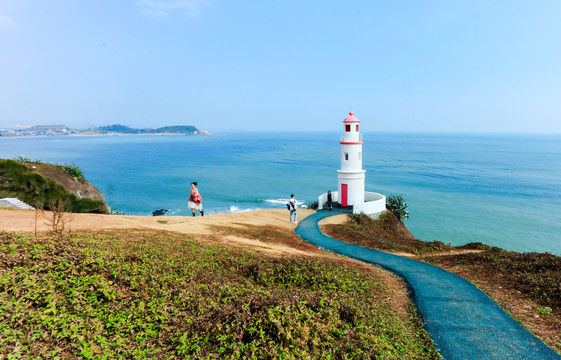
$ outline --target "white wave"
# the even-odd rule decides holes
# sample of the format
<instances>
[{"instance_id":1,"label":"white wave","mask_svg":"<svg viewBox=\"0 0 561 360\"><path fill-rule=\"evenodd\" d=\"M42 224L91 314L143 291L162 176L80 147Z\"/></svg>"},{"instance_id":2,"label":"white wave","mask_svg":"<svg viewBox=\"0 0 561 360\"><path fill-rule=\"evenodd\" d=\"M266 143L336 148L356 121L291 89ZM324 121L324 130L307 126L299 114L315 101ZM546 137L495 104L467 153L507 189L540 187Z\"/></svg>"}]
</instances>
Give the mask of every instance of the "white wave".
<instances>
[{"instance_id":1,"label":"white wave","mask_svg":"<svg viewBox=\"0 0 561 360\"><path fill-rule=\"evenodd\" d=\"M234 213L247 212L252 211L259 210L259 208L252 208L242 209L234 205L230 206L228 213Z\"/></svg>"},{"instance_id":2,"label":"white wave","mask_svg":"<svg viewBox=\"0 0 561 360\"><path fill-rule=\"evenodd\" d=\"M266 199L262 200L263 202L270 203L278 205L285 205L288 203L290 199L286 198L287 199ZM298 206L302 206L305 202L301 200L296 200Z\"/></svg>"},{"instance_id":3,"label":"white wave","mask_svg":"<svg viewBox=\"0 0 561 360\"><path fill-rule=\"evenodd\" d=\"M265 199L261 201L274 204L285 204L287 203L289 199Z\"/></svg>"}]
</instances>

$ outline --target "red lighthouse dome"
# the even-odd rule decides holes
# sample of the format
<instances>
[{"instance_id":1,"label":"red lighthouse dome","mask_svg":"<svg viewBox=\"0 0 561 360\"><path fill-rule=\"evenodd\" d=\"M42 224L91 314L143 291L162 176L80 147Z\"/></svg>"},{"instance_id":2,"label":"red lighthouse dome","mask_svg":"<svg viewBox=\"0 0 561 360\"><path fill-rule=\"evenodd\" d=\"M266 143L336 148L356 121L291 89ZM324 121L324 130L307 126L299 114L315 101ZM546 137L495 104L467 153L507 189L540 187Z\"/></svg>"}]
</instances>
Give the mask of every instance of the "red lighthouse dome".
<instances>
[{"instance_id":1,"label":"red lighthouse dome","mask_svg":"<svg viewBox=\"0 0 561 360\"><path fill-rule=\"evenodd\" d=\"M343 122L346 123L358 123L360 122L358 118L354 116L354 114L351 110L349 113L349 116L345 118Z\"/></svg>"}]
</instances>

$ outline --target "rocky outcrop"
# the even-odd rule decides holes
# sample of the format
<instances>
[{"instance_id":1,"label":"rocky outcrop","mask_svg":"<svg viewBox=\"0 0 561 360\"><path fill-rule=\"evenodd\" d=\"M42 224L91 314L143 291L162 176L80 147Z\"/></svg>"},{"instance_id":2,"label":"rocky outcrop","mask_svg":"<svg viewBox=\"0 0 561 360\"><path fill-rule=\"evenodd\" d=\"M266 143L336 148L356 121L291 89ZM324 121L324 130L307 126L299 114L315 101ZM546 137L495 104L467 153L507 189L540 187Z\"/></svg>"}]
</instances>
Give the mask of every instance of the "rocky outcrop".
<instances>
[{"instance_id":1,"label":"rocky outcrop","mask_svg":"<svg viewBox=\"0 0 561 360\"><path fill-rule=\"evenodd\" d=\"M20 162L9 160L0 159L0 197L16 198L35 207L40 207L48 210L62 201L65 211L81 213L107 213L108 209L102 193L81 176L70 175L63 167L49 164Z\"/></svg>"},{"instance_id":2,"label":"rocky outcrop","mask_svg":"<svg viewBox=\"0 0 561 360\"><path fill-rule=\"evenodd\" d=\"M29 168L34 172L40 175L50 178L62 186L67 190L75 194L79 198L88 198L94 200L105 202L104 195L94 186L86 180L83 176L79 177L71 176L63 169L57 166L48 164L41 164L25 163L24 165Z\"/></svg>"}]
</instances>

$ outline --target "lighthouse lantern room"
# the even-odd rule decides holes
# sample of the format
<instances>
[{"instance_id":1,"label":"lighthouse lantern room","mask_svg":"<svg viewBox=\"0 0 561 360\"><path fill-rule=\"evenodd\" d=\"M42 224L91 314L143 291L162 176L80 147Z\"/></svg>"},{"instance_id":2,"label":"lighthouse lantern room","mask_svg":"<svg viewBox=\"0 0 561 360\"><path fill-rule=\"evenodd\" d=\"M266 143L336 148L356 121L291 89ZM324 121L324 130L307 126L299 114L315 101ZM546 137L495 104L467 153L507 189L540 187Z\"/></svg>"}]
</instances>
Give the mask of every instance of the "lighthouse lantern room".
<instances>
[{"instance_id":1,"label":"lighthouse lantern room","mask_svg":"<svg viewBox=\"0 0 561 360\"><path fill-rule=\"evenodd\" d=\"M341 145L341 168L338 172L338 180L339 202L341 206L345 207L352 206L356 203L360 203L364 202L365 183L365 170L362 169L362 136L359 131L360 122L351 110L348 117L343 120L344 127L344 131L341 135L340 143Z\"/></svg>"}]
</instances>

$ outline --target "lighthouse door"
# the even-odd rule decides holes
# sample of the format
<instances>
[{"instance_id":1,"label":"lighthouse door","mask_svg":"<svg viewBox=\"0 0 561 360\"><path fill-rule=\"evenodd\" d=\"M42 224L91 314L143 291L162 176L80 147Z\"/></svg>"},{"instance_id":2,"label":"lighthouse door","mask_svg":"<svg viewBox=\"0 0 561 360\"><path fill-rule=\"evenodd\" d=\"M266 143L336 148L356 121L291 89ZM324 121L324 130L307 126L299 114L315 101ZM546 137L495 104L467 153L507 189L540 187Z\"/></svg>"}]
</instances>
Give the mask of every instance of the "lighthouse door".
<instances>
[{"instance_id":1,"label":"lighthouse door","mask_svg":"<svg viewBox=\"0 0 561 360\"><path fill-rule=\"evenodd\" d=\"M346 207L347 207L348 203L347 184L341 184L341 206Z\"/></svg>"}]
</instances>

